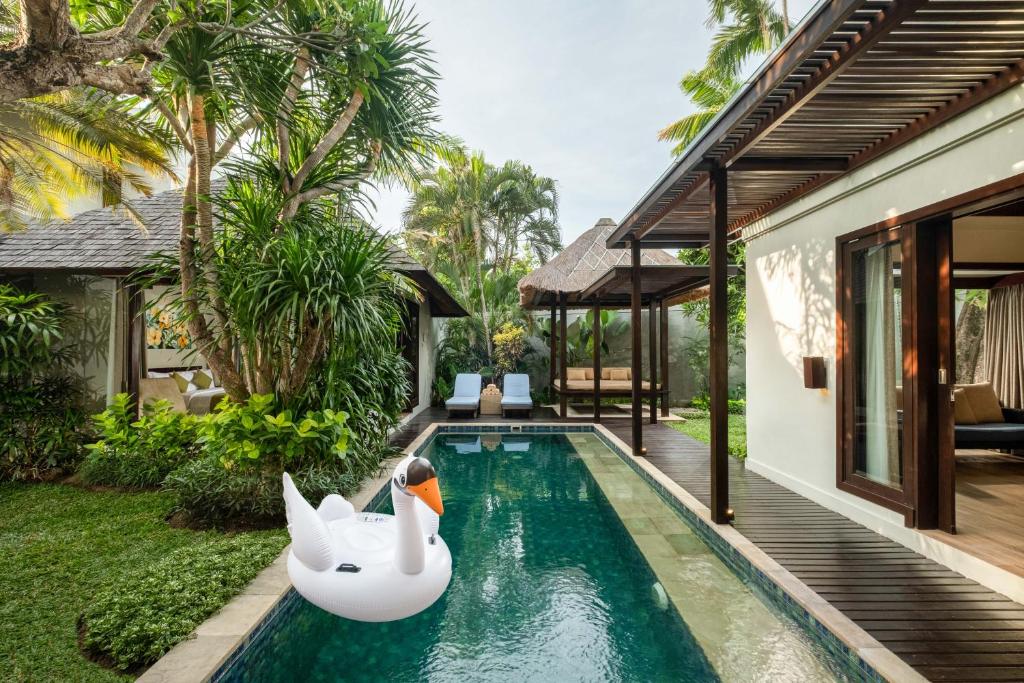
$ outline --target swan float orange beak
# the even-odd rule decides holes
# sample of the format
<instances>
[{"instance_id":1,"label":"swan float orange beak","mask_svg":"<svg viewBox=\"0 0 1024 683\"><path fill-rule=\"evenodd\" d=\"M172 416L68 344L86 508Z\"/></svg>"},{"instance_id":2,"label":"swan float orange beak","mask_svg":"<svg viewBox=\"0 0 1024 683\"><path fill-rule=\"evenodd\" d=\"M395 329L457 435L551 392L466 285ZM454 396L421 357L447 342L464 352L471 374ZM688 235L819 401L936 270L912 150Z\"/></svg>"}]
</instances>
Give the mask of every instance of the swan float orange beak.
<instances>
[{"instance_id":1,"label":"swan float orange beak","mask_svg":"<svg viewBox=\"0 0 1024 683\"><path fill-rule=\"evenodd\" d=\"M424 458L417 458L408 466L406 490L419 498L432 510L440 516L444 514L444 509L436 472L430 462Z\"/></svg>"}]
</instances>

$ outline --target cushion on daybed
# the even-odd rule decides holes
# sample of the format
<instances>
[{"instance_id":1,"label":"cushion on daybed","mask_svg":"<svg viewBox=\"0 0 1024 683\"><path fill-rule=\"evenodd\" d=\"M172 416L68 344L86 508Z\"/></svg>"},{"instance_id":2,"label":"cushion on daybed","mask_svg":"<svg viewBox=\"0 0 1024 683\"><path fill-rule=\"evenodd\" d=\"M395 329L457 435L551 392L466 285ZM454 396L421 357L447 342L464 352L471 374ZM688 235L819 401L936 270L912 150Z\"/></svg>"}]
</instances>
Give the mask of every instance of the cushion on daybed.
<instances>
[{"instance_id":1,"label":"cushion on daybed","mask_svg":"<svg viewBox=\"0 0 1024 683\"><path fill-rule=\"evenodd\" d=\"M576 368L572 367L567 369L566 374L566 379L572 381L578 380L581 381L586 381L586 370L583 368Z\"/></svg>"},{"instance_id":2,"label":"cushion on daybed","mask_svg":"<svg viewBox=\"0 0 1024 683\"><path fill-rule=\"evenodd\" d=\"M953 390L954 416L954 423L957 425L976 425L978 421L974 413L970 403L966 396L965 390L961 388L957 388Z\"/></svg>"},{"instance_id":3,"label":"cushion on daybed","mask_svg":"<svg viewBox=\"0 0 1024 683\"><path fill-rule=\"evenodd\" d=\"M627 381L631 380L631 370L628 368L610 368L610 375L609 379L613 381Z\"/></svg>"},{"instance_id":4,"label":"cushion on daybed","mask_svg":"<svg viewBox=\"0 0 1024 683\"><path fill-rule=\"evenodd\" d=\"M991 383L986 382L973 384L957 385L956 389L962 389L978 424L1001 423L1005 421L998 398Z\"/></svg>"}]
</instances>

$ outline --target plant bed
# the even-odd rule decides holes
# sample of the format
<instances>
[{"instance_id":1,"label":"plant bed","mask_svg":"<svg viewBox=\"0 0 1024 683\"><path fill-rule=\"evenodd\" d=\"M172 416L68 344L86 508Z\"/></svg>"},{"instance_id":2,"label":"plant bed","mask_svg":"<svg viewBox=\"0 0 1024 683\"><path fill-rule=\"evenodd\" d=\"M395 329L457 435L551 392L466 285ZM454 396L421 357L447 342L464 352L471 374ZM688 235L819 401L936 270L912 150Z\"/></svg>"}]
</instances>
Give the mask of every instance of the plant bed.
<instances>
[{"instance_id":1,"label":"plant bed","mask_svg":"<svg viewBox=\"0 0 1024 683\"><path fill-rule=\"evenodd\" d=\"M134 493L94 491L66 485L9 483L0 485L0 593L5 597L0 604L0 680L124 681L124 674L108 669L84 657L78 646L78 618L101 593L114 591L129 578L176 553L226 542L224 534L172 528L165 522L173 506L173 497L163 492ZM260 561L251 563L255 574L288 543L284 529L237 536L259 548Z\"/></svg>"}]
</instances>

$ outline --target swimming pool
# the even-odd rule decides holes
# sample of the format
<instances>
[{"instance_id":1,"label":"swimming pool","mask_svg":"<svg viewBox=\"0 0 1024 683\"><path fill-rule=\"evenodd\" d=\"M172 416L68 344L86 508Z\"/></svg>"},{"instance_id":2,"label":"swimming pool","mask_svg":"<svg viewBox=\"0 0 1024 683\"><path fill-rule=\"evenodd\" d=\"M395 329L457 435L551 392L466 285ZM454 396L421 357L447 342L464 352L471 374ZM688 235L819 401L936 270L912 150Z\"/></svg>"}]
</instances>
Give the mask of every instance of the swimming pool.
<instances>
[{"instance_id":1,"label":"swimming pool","mask_svg":"<svg viewBox=\"0 0 1024 683\"><path fill-rule=\"evenodd\" d=\"M821 652L795 624L776 614L731 572L655 492L593 433L438 433L421 453L437 466L446 505L440 531L453 552L453 577L447 593L427 611L403 621L381 624L353 623L319 610L292 593L270 621L218 679L225 681L454 681L477 680L598 681L833 680L837 677ZM382 496L376 510L390 512L390 496Z\"/></svg>"}]
</instances>

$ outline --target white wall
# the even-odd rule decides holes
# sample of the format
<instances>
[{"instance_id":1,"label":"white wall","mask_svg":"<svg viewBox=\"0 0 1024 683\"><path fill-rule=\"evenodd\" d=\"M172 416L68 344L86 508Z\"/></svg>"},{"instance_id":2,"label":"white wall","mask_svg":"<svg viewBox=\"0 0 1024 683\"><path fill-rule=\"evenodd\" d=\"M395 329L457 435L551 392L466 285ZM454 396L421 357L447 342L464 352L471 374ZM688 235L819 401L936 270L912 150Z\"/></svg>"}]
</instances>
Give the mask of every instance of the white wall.
<instances>
[{"instance_id":1,"label":"white wall","mask_svg":"<svg viewBox=\"0 0 1024 683\"><path fill-rule=\"evenodd\" d=\"M1020 173L1024 172L1024 87L1018 86L889 154L774 213L747 229L748 294L747 373L748 467L804 495L918 549L927 537L904 528L902 516L836 489L835 292L835 238L840 235ZM802 357L825 356L828 366L829 390L821 391L803 388Z\"/></svg>"}]
</instances>

